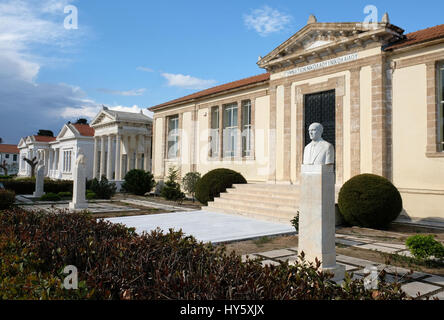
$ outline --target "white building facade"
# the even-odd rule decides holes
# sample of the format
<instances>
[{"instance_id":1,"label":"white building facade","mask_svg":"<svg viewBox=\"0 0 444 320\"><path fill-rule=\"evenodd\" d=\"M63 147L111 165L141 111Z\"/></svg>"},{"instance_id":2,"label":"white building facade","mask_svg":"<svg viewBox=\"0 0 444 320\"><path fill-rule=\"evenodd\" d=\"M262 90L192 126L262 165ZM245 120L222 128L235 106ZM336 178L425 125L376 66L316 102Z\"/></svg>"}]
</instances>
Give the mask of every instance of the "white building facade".
<instances>
[{"instance_id":1,"label":"white building facade","mask_svg":"<svg viewBox=\"0 0 444 320\"><path fill-rule=\"evenodd\" d=\"M19 155L19 151L15 145L5 144L0 144L0 163L1 165L5 164L6 166L8 175L12 175L17 174L18 170ZM5 174L3 168L0 168L0 175Z\"/></svg>"},{"instance_id":2,"label":"white building facade","mask_svg":"<svg viewBox=\"0 0 444 320\"><path fill-rule=\"evenodd\" d=\"M98 178L105 176L109 181L114 181L119 188L124 177L127 172L133 169L142 169L146 171L151 171L151 155L152 133L152 119L141 112L135 113L116 111L104 107L91 122L91 126L95 131L94 137L93 164L93 177Z\"/></svg>"}]
</instances>

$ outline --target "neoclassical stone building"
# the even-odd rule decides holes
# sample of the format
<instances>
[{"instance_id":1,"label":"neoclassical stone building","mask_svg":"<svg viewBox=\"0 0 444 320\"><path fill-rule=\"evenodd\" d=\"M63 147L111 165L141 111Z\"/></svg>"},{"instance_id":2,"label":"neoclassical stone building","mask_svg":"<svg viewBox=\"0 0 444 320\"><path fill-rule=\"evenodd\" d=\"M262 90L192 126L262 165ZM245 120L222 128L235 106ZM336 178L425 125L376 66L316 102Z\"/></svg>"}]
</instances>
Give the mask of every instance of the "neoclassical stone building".
<instances>
[{"instance_id":1,"label":"neoclassical stone building","mask_svg":"<svg viewBox=\"0 0 444 320\"><path fill-rule=\"evenodd\" d=\"M266 216L268 212L276 212L274 220L287 220L293 216L297 203L298 188L304 146L308 143L307 128L313 122L321 122L325 127L324 138L335 146L336 189L353 176L362 173L373 173L389 178L401 192L406 215L416 218L444 218L442 207L444 200L443 106L444 102L444 24L408 34L401 28L391 24L386 14L380 23L319 23L312 15L306 26L257 62L258 66L266 70L264 74L221 85L149 108L154 112L154 148L153 171L157 180L164 179L170 166L179 167L182 174L192 171L203 173L215 168L226 167L241 172L251 184L243 194L228 193L210 205L216 208Z\"/></svg>"},{"instance_id":2,"label":"neoclassical stone building","mask_svg":"<svg viewBox=\"0 0 444 320\"><path fill-rule=\"evenodd\" d=\"M142 113L134 113L111 110L106 107L102 109L91 122L91 126L95 129L94 139L93 164L93 177L98 178L102 176L106 176L108 180L113 180L120 188L120 184L127 172L132 169L143 169L146 171L151 171L152 119Z\"/></svg>"}]
</instances>

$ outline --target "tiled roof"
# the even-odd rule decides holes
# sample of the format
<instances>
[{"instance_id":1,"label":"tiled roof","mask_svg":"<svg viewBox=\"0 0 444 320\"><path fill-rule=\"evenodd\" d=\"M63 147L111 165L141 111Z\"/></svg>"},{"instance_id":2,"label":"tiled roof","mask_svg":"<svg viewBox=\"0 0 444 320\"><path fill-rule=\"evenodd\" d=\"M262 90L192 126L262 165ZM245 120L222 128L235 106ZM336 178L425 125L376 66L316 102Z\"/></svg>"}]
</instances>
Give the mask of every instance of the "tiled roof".
<instances>
[{"instance_id":1,"label":"tiled roof","mask_svg":"<svg viewBox=\"0 0 444 320\"><path fill-rule=\"evenodd\" d=\"M87 124L73 124L74 127L79 131L80 135L85 136L94 136L95 130Z\"/></svg>"},{"instance_id":2,"label":"tiled roof","mask_svg":"<svg viewBox=\"0 0 444 320\"><path fill-rule=\"evenodd\" d=\"M0 153L18 154L19 152L19 150L16 145L6 144L0 144Z\"/></svg>"},{"instance_id":3,"label":"tiled roof","mask_svg":"<svg viewBox=\"0 0 444 320\"><path fill-rule=\"evenodd\" d=\"M43 136L35 135L34 136L35 140L39 142L51 142L56 140L56 137Z\"/></svg>"},{"instance_id":4,"label":"tiled roof","mask_svg":"<svg viewBox=\"0 0 444 320\"><path fill-rule=\"evenodd\" d=\"M167 102L149 108L149 110L153 111L169 105L180 103L200 98L228 90L233 89L241 88L241 87L266 81L268 81L270 77L269 73L262 74L243 79L228 83L217 86L201 91Z\"/></svg>"},{"instance_id":5,"label":"tiled roof","mask_svg":"<svg viewBox=\"0 0 444 320\"><path fill-rule=\"evenodd\" d=\"M401 40L386 47L385 50L389 50L401 48L424 42L433 40L441 38L444 38L444 24L443 24L421 30L407 34L406 35L405 39Z\"/></svg>"}]
</instances>

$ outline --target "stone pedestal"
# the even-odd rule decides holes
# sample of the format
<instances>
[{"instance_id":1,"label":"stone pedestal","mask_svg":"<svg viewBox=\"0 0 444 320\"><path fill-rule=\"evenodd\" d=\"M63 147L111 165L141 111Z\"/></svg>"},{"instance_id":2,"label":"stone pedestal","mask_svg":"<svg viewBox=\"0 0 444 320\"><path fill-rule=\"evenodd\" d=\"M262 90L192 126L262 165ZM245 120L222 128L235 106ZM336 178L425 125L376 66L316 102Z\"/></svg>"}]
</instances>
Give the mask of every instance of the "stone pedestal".
<instances>
[{"instance_id":1,"label":"stone pedestal","mask_svg":"<svg viewBox=\"0 0 444 320\"><path fill-rule=\"evenodd\" d=\"M320 261L322 270L335 274L333 280L337 281L344 279L345 267L336 264L335 237L335 178L333 165L302 165L301 175L301 182L299 226L299 242L298 249L299 253L304 252L306 261L310 262L314 262L316 257Z\"/></svg>"},{"instance_id":2,"label":"stone pedestal","mask_svg":"<svg viewBox=\"0 0 444 320\"><path fill-rule=\"evenodd\" d=\"M76 210L86 209L89 206L85 198L86 184L85 164L80 164L75 166L74 170L73 181L73 197L72 202L69 203L69 209Z\"/></svg>"},{"instance_id":3,"label":"stone pedestal","mask_svg":"<svg viewBox=\"0 0 444 320\"><path fill-rule=\"evenodd\" d=\"M39 165L37 168L35 186L35 192L33 193L33 197L39 198L45 194L44 189L44 175L45 167L42 163L42 161L39 161Z\"/></svg>"}]
</instances>

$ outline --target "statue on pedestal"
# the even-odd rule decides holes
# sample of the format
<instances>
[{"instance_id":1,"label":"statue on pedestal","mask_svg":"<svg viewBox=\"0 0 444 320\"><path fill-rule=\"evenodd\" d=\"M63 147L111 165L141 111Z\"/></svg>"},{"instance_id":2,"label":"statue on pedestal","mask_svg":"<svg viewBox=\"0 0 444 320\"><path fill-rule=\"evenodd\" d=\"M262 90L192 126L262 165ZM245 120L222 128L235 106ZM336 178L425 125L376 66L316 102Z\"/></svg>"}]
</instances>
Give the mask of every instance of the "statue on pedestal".
<instances>
[{"instance_id":1,"label":"statue on pedestal","mask_svg":"<svg viewBox=\"0 0 444 320\"><path fill-rule=\"evenodd\" d=\"M72 202L69 203L69 209L84 209L88 207L88 203L85 199L86 179L86 159L83 153L81 148L77 148L77 156L74 168L73 179L73 197Z\"/></svg>"},{"instance_id":2,"label":"statue on pedestal","mask_svg":"<svg viewBox=\"0 0 444 320\"><path fill-rule=\"evenodd\" d=\"M326 141L322 139L323 127L320 123L314 123L309 126L309 135L312 140L304 149L303 164L311 165L316 164L334 164L335 156L334 149L333 145Z\"/></svg>"},{"instance_id":3,"label":"statue on pedestal","mask_svg":"<svg viewBox=\"0 0 444 320\"><path fill-rule=\"evenodd\" d=\"M43 159L40 159L38 163L36 175L35 190L33 196L39 198L44 195L44 179L45 167Z\"/></svg>"}]
</instances>

